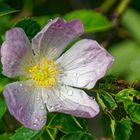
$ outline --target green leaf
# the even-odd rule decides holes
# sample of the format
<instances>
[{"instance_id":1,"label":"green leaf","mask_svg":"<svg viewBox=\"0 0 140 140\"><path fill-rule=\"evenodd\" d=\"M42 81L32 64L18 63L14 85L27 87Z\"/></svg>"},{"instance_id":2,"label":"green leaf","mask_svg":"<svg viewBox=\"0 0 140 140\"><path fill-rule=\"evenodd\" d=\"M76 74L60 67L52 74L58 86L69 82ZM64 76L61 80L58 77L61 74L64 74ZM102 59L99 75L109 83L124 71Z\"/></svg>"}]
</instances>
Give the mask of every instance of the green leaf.
<instances>
[{"instance_id":1,"label":"green leaf","mask_svg":"<svg viewBox=\"0 0 140 140\"><path fill-rule=\"evenodd\" d=\"M115 60L115 63L112 65L111 70L111 74L116 76L117 77L123 76L125 80L127 80L129 82L133 82L137 79L138 80L140 80L140 54L139 56L140 49L139 44L138 44L135 42L130 40L126 40L126 41L121 42L110 47L111 48L110 51L113 56Z\"/></svg>"},{"instance_id":2,"label":"green leaf","mask_svg":"<svg viewBox=\"0 0 140 140\"><path fill-rule=\"evenodd\" d=\"M0 120L6 111L7 109L5 102L1 99L0 100Z\"/></svg>"},{"instance_id":3,"label":"green leaf","mask_svg":"<svg viewBox=\"0 0 140 140\"><path fill-rule=\"evenodd\" d=\"M10 138L8 138L12 135L5 133L1 135L0 136L0 140L10 140Z\"/></svg>"},{"instance_id":4,"label":"green leaf","mask_svg":"<svg viewBox=\"0 0 140 140\"><path fill-rule=\"evenodd\" d=\"M123 102L124 106L124 107L126 111L129 115L132 121L134 121L136 123L140 124L140 102L139 104L140 98L140 92L137 91L133 89L127 89L120 91L116 96L116 101L119 102Z\"/></svg>"},{"instance_id":5,"label":"green leaf","mask_svg":"<svg viewBox=\"0 0 140 140\"><path fill-rule=\"evenodd\" d=\"M2 42L2 38L0 33L0 46Z\"/></svg>"},{"instance_id":6,"label":"green leaf","mask_svg":"<svg viewBox=\"0 0 140 140\"><path fill-rule=\"evenodd\" d=\"M57 18L52 16L54 15L48 16L50 15L44 15L46 16L42 16L34 17L34 18L39 24L42 28L43 27L51 20L49 19ZM57 15L57 17L58 17L58 16Z\"/></svg>"},{"instance_id":7,"label":"green leaf","mask_svg":"<svg viewBox=\"0 0 140 140\"><path fill-rule=\"evenodd\" d=\"M69 132L82 131L86 131L85 124L85 120L80 118L76 118L72 116L60 113L59 113L55 115L51 120L48 125L49 128L57 128L63 131L64 132Z\"/></svg>"},{"instance_id":8,"label":"green leaf","mask_svg":"<svg viewBox=\"0 0 140 140\"><path fill-rule=\"evenodd\" d=\"M22 127L18 129L17 129L15 133L10 139L13 140L37 140L43 132L45 130L42 129L41 131L37 131Z\"/></svg>"},{"instance_id":9,"label":"green leaf","mask_svg":"<svg viewBox=\"0 0 140 140\"><path fill-rule=\"evenodd\" d=\"M140 124L140 104L129 102L127 100L125 104L124 102L125 109L129 115L132 121L138 124Z\"/></svg>"},{"instance_id":10,"label":"green leaf","mask_svg":"<svg viewBox=\"0 0 140 140\"><path fill-rule=\"evenodd\" d=\"M40 25L35 21L29 18L25 18L27 19L24 19L16 23L15 27L19 27L23 28L26 34L30 40L41 30Z\"/></svg>"},{"instance_id":11,"label":"green leaf","mask_svg":"<svg viewBox=\"0 0 140 140\"><path fill-rule=\"evenodd\" d=\"M0 74L0 92L2 92L4 88L4 87L8 82L9 84L10 79L7 77L1 74L3 73L0 73ZM0 71L2 71L2 65L0 63Z\"/></svg>"},{"instance_id":12,"label":"green leaf","mask_svg":"<svg viewBox=\"0 0 140 140\"><path fill-rule=\"evenodd\" d=\"M83 23L85 32L93 32L102 31L110 29L112 25L111 26L111 22L109 22L109 21L105 16L100 13L95 12L97 11L89 10L75 10L77 11L73 11L65 15L64 14L64 18L68 20L77 19L81 19Z\"/></svg>"},{"instance_id":13,"label":"green leaf","mask_svg":"<svg viewBox=\"0 0 140 140\"><path fill-rule=\"evenodd\" d=\"M98 98L99 103L105 111L105 109L114 110L117 106L117 105L115 101L111 95L112 94L110 94L107 92L103 90L100 90L97 95L97 100Z\"/></svg>"},{"instance_id":14,"label":"green leaf","mask_svg":"<svg viewBox=\"0 0 140 140\"><path fill-rule=\"evenodd\" d=\"M127 101L133 102L135 98L136 99L139 100L140 98L140 92L135 90L132 88L128 89L125 89L119 92L116 96L117 97L115 97L117 102L123 102L127 104L126 100Z\"/></svg>"},{"instance_id":15,"label":"green leaf","mask_svg":"<svg viewBox=\"0 0 140 140\"><path fill-rule=\"evenodd\" d=\"M79 133L70 133L63 136L60 140L95 140L95 138L89 134L81 132L77 132Z\"/></svg>"},{"instance_id":16,"label":"green leaf","mask_svg":"<svg viewBox=\"0 0 140 140\"><path fill-rule=\"evenodd\" d=\"M4 4L1 4L0 2L0 16L2 16L13 13L18 12L18 10L15 10L8 5Z\"/></svg>"},{"instance_id":17,"label":"green leaf","mask_svg":"<svg viewBox=\"0 0 140 140\"><path fill-rule=\"evenodd\" d=\"M131 134L132 128L131 124L132 126L132 124L130 120L131 119L125 118L121 119L120 121L116 121L115 124L112 125L113 132L115 129L115 131L113 135L114 136L114 140L128 140ZM114 123L114 121L111 122Z\"/></svg>"},{"instance_id":18,"label":"green leaf","mask_svg":"<svg viewBox=\"0 0 140 140\"><path fill-rule=\"evenodd\" d=\"M127 9L122 18L122 24L125 26L132 36L133 37L139 41L140 41L140 27L139 29L140 21L140 15L136 10L132 9L128 8L130 9Z\"/></svg>"},{"instance_id":19,"label":"green leaf","mask_svg":"<svg viewBox=\"0 0 140 140\"><path fill-rule=\"evenodd\" d=\"M10 79L8 79L8 78L3 76L3 75L0 74L0 82L1 80L0 85L0 92L2 92L6 84L9 83Z\"/></svg>"}]
</instances>

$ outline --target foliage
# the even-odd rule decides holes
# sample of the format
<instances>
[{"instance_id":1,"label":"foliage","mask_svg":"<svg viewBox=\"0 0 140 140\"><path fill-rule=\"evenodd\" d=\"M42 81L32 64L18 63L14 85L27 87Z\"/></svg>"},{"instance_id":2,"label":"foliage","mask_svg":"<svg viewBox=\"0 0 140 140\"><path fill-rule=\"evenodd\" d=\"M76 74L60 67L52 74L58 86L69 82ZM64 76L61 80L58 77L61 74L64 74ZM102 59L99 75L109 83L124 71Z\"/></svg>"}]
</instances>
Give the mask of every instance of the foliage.
<instances>
[{"instance_id":1,"label":"foliage","mask_svg":"<svg viewBox=\"0 0 140 140\"><path fill-rule=\"evenodd\" d=\"M2 5L0 1L1 6L0 9L0 16L2 16L13 13L18 12L18 10L15 10L8 5L4 4L3 3Z\"/></svg>"},{"instance_id":2,"label":"foliage","mask_svg":"<svg viewBox=\"0 0 140 140\"><path fill-rule=\"evenodd\" d=\"M37 22L29 18L27 18L22 20L21 20L15 24L15 27L18 27L23 28L27 35L30 40L41 30L39 24L37 24Z\"/></svg>"},{"instance_id":3,"label":"foliage","mask_svg":"<svg viewBox=\"0 0 140 140\"><path fill-rule=\"evenodd\" d=\"M127 118L123 118L119 121L114 122L114 120L112 120L111 129L112 129L113 137L115 140L128 140L131 134L132 126L130 125L132 125L131 121Z\"/></svg>"},{"instance_id":4,"label":"foliage","mask_svg":"<svg viewBox=\"0 0 140 140\"><path fill-rule=\"evenodd\" d=\"M108 30L110 27L111 29L111 22L109 22L107 18L101 14L96 12L97 11L89 10L76 10L78 11L73 11L64 15L64 18L68 20L77 19L81 19L84 25L85 32L95 32L99 31ZM94 20L91 20L92 19Z\"/></svg>"}]
</instances>

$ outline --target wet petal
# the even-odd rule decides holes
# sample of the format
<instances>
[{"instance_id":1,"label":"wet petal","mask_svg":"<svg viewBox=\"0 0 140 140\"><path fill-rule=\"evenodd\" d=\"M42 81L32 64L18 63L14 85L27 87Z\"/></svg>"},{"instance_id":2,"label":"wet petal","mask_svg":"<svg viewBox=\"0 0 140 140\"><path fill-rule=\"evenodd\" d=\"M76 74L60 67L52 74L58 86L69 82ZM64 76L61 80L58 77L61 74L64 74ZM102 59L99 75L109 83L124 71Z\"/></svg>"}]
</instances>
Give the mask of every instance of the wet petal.
<instances>
[{"instance_id":1,"label":"wet petal","mask_svg":"<svg viewBox=\"0 0 140 140\"><path fill-rule=\"evenodd\" d=\"M58 75L58 79L61 79L61 82L67 85L83 88L89 88L87 89L93 88L96 83L96 81L103 77L105 74L107 70L112 64L114 60L112 56L103 48L95 41L87 39L85 39L78 42L70 49L57 60L57 62L60 67L60 74Z\"/></svg>"},{"instance_id":2,"label":"wet petal","mask_svg":"<svg viewBox=\"0 0 140 140\"><path fill-rule=\"evenodd\" d=\"M9 84L5 87L4 92L4 96L10 112L16 119L22 123L25 127L37 130L41 129L45 124L46 120L46 111L45 104L44 104L40 95L40 91L29 81L26 81L22 82L17 82Z\"/></svg>"},{"instance_id":3,"label":"wet petal","mask_svg":"<svg viewBox=\"0 0 140 140\"><path fill-rule=\"evenodd\" d=\"M4 43L2 44L1 51L1 57L2 55L1 61L3 65L3 74L9 77L13 77L25 74L26 73L26 69L29 64L31 61L33 56L32 51L30 45L30 43L27 37L26 36L25 32L20 28L15 28L6 32L6 39Z\"/></svg>"},{"instance_id":4,"label":"wet petal","mask_svg":"<svg viewBox=\"0 0 140 140\"><path fill-rule=\"evenodd\" d=\"M75 20L67 22L65 20L58 18L56 18L50 22L43 28L41 32L36 35L34 39L33 37L32 44L33 42L33 48L36 54L41 54L42 57L47 56L48 58L55 59L61 54L66 46L74 39L80 35L83 31L83 26L80 20Z\"/></svg>"},{"instance_id":5,"label":"wet petal","mask_svg":"<svg viewBox=\"0 0 140 140\"><path fill-rule=\"evenodd\" d=\"M43 98L45 103L46 103L48 111L51 112L60 112L73 115L79 117L91 118L95 116L99 113L99 107L97 103L94 99L90 97L83 91L79 89L77 89L70 87L66 86L62 86L59 88L55 88L50 90L48 89L44 89L44 94ZM45 94L47 91L47 95Z\"/></svg>"}]
</instances>

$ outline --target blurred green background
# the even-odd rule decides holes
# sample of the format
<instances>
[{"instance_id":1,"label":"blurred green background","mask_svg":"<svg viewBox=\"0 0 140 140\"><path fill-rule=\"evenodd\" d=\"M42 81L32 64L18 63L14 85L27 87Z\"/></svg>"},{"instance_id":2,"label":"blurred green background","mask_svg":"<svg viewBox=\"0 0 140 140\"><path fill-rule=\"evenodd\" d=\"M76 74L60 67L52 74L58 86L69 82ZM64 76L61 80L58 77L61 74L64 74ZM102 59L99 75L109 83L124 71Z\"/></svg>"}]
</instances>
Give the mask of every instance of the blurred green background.
<instances>
[{"instance_id":1,"label":"blurred green background","mask_svg":"<svg viewBox=\"0 0 140 140\"><path fill-rule=\"evenodd\" d=\"M42 27L47 23L50 18L59 17L57 16L63 17L67 19L80 18L84 23L85 29L85 33L81 38L91 38L97 40L104 47L109 50L109 51L115 58L115 62L113 66L109 71L109 74L112 74L121 79L125 80L131 84L135 82L139 89L140 73L140 4L140 0L131 0L133 1L125 0L66 0L0 0L0 15L4 9L14 10L19 10L16 12L0 17L0 35L2 39L4 38L3 33L7 30L12 27L20 20L25 18L30 17L37 21L40 25ZM98 137L108 137L109 140L110 133L108 119L100 114L96 119L89 121L89 126L94 135ZM139 140L140 138L139 134L140 128L138 125L134 124L133 127L134 131L131 137L132 140ZM2 91L4 85L7 81L3 79L0 84L0 90ZM78 11L73 13L76 9ZM122 4L126 2L126 5Z\"/></svg>"}]
</instances>

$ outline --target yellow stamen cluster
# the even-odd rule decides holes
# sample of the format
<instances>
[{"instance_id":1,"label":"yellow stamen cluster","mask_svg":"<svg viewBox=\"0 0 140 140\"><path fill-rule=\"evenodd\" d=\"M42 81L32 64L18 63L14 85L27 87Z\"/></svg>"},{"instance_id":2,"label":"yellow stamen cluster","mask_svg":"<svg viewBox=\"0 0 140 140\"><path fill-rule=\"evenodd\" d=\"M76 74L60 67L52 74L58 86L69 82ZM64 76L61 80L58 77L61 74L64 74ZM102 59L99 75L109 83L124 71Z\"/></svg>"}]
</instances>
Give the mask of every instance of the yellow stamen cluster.
<instances>
[{"instance_id":1,"label":"yellow stamen cluster","mask_svg":"<svg viewBox=\"0 0 140 140\"><path fill-rule=\"evenodd\" d=\"M58 69L58 65L56 64L55 63L53 60L48 60L45 58L44 57L40 63L35 65L36 66L31 66L29 69L30 75L33 80L37 82L36 83L40 86L47 87L51 87L55 85L56 85L57 79Z\"/></svg>"}]
</instances>

